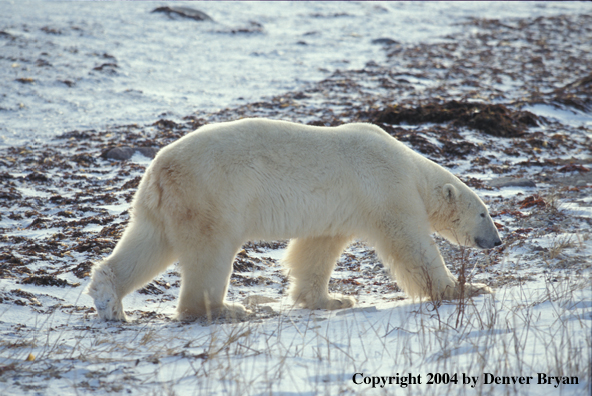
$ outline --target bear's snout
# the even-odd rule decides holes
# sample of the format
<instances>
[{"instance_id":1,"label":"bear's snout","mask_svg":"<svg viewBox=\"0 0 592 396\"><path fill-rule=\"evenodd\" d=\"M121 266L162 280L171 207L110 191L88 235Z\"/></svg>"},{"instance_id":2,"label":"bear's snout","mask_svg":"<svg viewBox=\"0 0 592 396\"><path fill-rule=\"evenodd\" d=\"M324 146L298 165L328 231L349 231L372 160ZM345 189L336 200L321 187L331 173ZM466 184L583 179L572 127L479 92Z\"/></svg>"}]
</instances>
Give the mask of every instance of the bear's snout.
<instances>
[{"instance_id":1,"label":"bear's snout","mask_svg":"<svg viewBox=\"0 0 592 396\"><path fill-rule=\"evenodd\" d=\"M475 238L475 244L479 247L483 249L489 249L495 247L500 246L502 243L501 239L498 237L494 240L489 241L481 238L476 237L478 238Z\"/></svg>"}]
</instances>

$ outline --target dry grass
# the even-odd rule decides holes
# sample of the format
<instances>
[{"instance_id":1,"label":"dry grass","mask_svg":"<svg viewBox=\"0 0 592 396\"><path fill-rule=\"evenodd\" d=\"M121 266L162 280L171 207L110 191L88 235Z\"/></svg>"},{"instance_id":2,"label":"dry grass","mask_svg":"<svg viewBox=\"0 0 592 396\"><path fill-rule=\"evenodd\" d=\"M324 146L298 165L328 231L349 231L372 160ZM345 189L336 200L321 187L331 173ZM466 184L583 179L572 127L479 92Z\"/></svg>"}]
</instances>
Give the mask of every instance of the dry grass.
<instances>
[{"instance_id":1,"label":"dry grass","mask_svg":"<svg viewBox=\"0 0 592 396\"><path fill-rule=\"evenodd\" d=\"M544 289L517 287L499 290L496 295L443 304L421 302L375 311L353 310L344 313L312 312L278 304L279 315L261 323L249 322L204 326L160 321L128 325L97 324L98 333L87 330L64 330L57 333L48 325L16 343L1 342L0 347L8 395L24 389L22 382L30 382L28 390L45 389L41 380L62 383L69 381L70 394L125 392L160 395L195 394L276 394L281 391L314 394L363 394L372 390L371 386L354 384L351 379L354 373L393 376L397 374L456 373L482 377L482 373L493 373L498 376L535 375L539 372L560 376L578 376L582 382L590 378L591 338L574 335L591 333L590 320L576 308L586 301L584 291L591 291L587 278L574 281L544 282ZM510 394L529 389L517 387L495 387L479 384L475 390L454 384L424 385L407 388L411 395L426 395L447 393ZM563 390L569 394L586 394L586 388L579 387L572 393L567 387ZM37 355L33 362L24 362L24 358L33 350ZM78 326L83 319L78 315L72 315L71 324ZM17 371L20 385L15 384L14 377ZM6 369L9 360L14 367ZM397 391L392 385L387 392Z\"/></svg>"}]
</instances>

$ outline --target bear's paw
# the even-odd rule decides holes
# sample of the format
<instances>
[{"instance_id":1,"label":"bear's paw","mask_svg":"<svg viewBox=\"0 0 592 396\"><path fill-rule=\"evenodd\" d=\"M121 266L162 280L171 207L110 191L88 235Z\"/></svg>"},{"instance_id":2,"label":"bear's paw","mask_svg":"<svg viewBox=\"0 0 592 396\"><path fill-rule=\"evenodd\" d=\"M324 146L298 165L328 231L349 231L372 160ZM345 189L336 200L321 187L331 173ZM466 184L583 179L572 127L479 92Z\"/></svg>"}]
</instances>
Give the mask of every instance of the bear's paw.
<instances>
[{"instance_id":1,"label":"bear's paw","mask_svg":"<svg viewBox=\"0 0 592 396\"><path fill-rule=\"evenodd\" d=\"M316 301L309 301L306 299L300 299L300 303L303 308L314 309L319 309L334 310L341 309L350 308L355 306L356 302L354 298L338 294L332 294L331 296L327 295L326 297L317 299Z\"/></svg>"},{"instance_id":2,"label":"bear's paw","mask_svg":"<svg viewBox=\"0 0 592 396\"><path fill-rule=\"evenodd\" d=\"M209 311L185 309L178 311L174 318L175 320L182 321L194 321L199 319L203 319L215 321L221 320L224 321L241 321L247 318L253 313L241 304L237 303L225 303L222 307L210 309Z\"/></svg>"},{"instance_id":3,"label":"bear's paw","mask_svg":"<svg viewBox=\"0 0 592 396\"><path fill-rule=\"evenodd\" d=\"M444 294L443 298L449 300L464 298L469 298L477 296L483 294L492 294L493 290L488 286L484 284L480 283L466 283L461 286L458 282L454 288L448 288Z\"/></svg>"}]
</instances>

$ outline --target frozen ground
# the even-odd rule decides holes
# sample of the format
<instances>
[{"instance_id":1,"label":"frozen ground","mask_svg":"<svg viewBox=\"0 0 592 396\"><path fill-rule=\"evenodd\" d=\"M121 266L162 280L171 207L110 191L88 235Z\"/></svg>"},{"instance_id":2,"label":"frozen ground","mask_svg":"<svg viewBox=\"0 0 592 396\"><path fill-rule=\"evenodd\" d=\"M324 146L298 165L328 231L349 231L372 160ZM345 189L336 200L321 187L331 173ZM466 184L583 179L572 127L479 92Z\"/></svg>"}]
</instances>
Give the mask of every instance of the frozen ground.
<instances>
[{"instance_id":1,"label":"frozen ground","mask_svg":"<svg viewBox=\"0 0 592 396\"><path fill-rule=\"evenodd\" d=\"M105 97L96 99L94 111L55 106L61 91L23 84L51 96L48 106L37 94L20 92L23 83L4 78L1 116L8 116L5 145L0 152L0 394L275 395L359 394L464 395L589 395L591 390L592 332L591 232L592 218L592 81L589 66L592 62L592 7L585 3L516 5L516 10L500 5L464 4L453 6L379 3L385 13L371 4L314 4L315 10L297 8L283 25L274 18L284 12L246 4L239 15L215 3L193 4L226 25L207 28L208 44L237 37L214 31L260 21L267 36L285 25L297 30L305 18L316 31L328 26L333 37L362 25L353 23L358 18L394 20L410 32L408 41L375 23L362 33L367 52L362 56L335 50L324 59L347 59L347 64L320 65L314 56L303 66L286 65L286 72L254 78L260 83L274 80L240 102L231 84L218 101L204 94L188 97L179 71L165 91L166 57L154 80L158 93L137 96L139 115L125 109L126 99L119 84L148 85L145 78L120 73L105 79ZM243 323L180 323L171 321L181 281L175 265L144 288L123 299L132 323L98 323L91 299L83 293L92 263L109 254L128 220L129 202L150 159L137 154L127 161L108 160L99 155L114 146L161 147L202 124L247 116L261 116L328 125L360 120L374 122L416 150L452 170L485 198L505 244L489 251L456 248L438 239L443 256L453 272L491 285L497 294L438 305L408 299L389 277L369 246L358 240L341 255L330 285L331 291L353 295L359 303L356 309L333 312L300 310L285 296L286 282L279 264L286 241L247 243L236 259L228 299L252 305L254 316ZM137 22L157 15L148 13L158 3L51 4L76 10L64 20L40 7L29 10L31 23L21 3L1 3L20 14L0 27L11 35L3 49L17 43L20 59L31 59L30 73L14 77L40 80L35 71L37 55L61 37L88 48L79 53L115 53L118 66L137 58L129 39L134 25L192 29L160 15L151 24ZM462 117L442 123L409 118L403 125L388 122L387 111L455 101L504 105L508 118L489 120L501 128L508 119L515 123L508 136L497 136L461 123ZM82 54L76 67L72 58L71 72L82 76L72 88L85 101L97 98L96 83L87 80L92 57ZM74 19L87 20L88 37L75 38ZM532 186L494 186L500 178L524 179ZM28 102L23 113L3 105L19 96ZM117 47L115 20L135 15L122 31ZM540 117L521 131L522 110ZM574 382L579 384L538 384L543 376ZM370 39L388 37L400 42L370 47ZM403 388L402 381L410 375L422 382ZM36 125L45 118L51 130L41 132ZM155 105L167 91L172 102ZM39 32L44 25L63 33ZM113 113L112 121L98 116ZM343 11L357 16L333 15ZM260 57L245 57L244 64Z\"/></svg>"}]
</instances>

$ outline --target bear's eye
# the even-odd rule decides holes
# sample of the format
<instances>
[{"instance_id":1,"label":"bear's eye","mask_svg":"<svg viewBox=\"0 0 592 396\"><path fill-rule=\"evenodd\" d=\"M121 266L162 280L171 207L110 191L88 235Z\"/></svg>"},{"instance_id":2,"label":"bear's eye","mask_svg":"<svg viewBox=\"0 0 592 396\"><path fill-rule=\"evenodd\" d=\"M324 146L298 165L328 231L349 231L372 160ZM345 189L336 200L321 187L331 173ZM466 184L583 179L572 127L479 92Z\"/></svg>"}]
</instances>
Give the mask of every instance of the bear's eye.
<instances>
[{"instance_id":1,"label":"bear's eye","mask_svg":"<svg viewBox=\"0 0 592 396\"><path fill-rule=\"evenodd\" d=\"M483 219L484 218L486 217L485 213L481 213L480 215Z\"/></svg>"}]
</instances>

